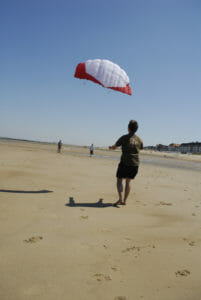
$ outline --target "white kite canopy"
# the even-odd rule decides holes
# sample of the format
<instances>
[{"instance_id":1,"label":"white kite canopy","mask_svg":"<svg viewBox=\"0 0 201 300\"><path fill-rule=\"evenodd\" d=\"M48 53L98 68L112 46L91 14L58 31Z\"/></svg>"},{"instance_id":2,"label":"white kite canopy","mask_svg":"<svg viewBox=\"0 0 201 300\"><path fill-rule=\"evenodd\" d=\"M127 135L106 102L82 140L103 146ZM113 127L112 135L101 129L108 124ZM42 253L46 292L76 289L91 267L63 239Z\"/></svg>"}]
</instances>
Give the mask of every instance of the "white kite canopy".
<instances>
[{"instance_id":1,"label":"white kite canopy","mask_svg":"<svg viewBox=\"0 0 201 300\"><path fill-rule=\"evenodd\" d=\"M129 85L129 78L125 71L122 69L116 64L108 60L104 59L94 59L92 60L88 60L84 63L79 63L76 68L75 75L73 75L77 78L90 80L103 86L104 87L116 90L126 94L131 95L132 94L131 89Z\"/></svg>"}]
</instances>

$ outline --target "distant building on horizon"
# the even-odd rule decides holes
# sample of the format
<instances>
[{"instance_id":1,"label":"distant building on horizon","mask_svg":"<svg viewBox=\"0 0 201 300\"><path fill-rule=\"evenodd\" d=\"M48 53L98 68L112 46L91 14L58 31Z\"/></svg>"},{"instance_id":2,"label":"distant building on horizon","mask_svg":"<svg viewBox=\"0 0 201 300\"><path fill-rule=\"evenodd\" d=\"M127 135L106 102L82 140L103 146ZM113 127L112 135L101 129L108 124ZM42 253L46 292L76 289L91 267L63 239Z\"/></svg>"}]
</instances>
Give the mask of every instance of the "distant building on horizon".
<instances>
[{"instance_id":1,"label":"distant building on horizon","mask_svg":"<svg viewBox=\"0 0 201 300\"><path fill-rule=\"evenodd\" d=\"M159 151L168 151L168 146L167 145L159 144L157 146L156 144L156 149Z\"/></svg>"},{"instance_id":2,"label":"distant building on horizon","mask_svg":"<svg viewBox=\"0 0 201 300\"><path fill-rule=\"evenodd\" d=\"M168 149L168 151L170 151L179 152L180 150L180 146L182 145L178 144L173 143L169 144Z\"/></svg>"},{"instance_id":3,"label":"distant building on horizon","mask_svg":"<svg viewBox=\"0 0 201 300\"><path fill-rule=\"evenodd\" d=\"M180 146L180 152L183 153L201 153L201 142L191 142L189 143L182 143Z\"/></svg>"},{"instance_id":4,"label":"distant building on horizon","mask_svg":"<svg viewBox=\"0 0 201 300\"><path fill-rule=\"evenodd\" d=\"M201 142L192 142L188 143L184 143L180 144L172 143L168 145L158 144L155 146L150 146L144 147L144 149L155 150L155 151L174 152L179 152L184 154L189 153L201 153Z\"/></svg>"}]
</instances>

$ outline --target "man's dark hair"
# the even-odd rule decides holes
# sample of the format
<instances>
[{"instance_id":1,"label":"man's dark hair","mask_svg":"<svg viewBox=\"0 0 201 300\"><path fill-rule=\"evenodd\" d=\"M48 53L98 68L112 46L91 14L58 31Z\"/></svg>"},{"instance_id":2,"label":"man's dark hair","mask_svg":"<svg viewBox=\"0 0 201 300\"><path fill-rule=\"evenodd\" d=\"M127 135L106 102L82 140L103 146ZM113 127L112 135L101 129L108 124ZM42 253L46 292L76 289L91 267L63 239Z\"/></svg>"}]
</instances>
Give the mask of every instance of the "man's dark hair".
<instances>
[{"instance_id":1,"label":"man's dark hair","mask_svg":"<svg viewBox=\"0 0 201 300\"><path fill-rule=\"evenodd\" d=\"M128 127L132 132L136 132L138 128L138 124L137 121L133 120L131 120L128 125Z\"/></svg>"}]
</instances>

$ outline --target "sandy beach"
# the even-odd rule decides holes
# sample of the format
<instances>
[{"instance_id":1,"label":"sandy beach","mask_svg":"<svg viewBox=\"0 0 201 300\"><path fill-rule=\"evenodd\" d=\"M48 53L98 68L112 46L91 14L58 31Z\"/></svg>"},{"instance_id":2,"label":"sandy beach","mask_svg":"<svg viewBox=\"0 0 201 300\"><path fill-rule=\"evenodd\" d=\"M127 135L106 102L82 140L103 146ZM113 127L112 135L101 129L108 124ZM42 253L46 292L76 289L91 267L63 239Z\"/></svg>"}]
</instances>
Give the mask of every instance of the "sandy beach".
<instances>
[{"instance_id":1,"label":"sandy beach","mask_svg":"<svg viewBox=\"0 0 201 300\"><path fill-rule=\"evenodd\" d=\"M177 155L175 162L186 160L185 168L179 168L170 156L162 154L142 153L142 161L138 175L132 184L132 189L126 206L117 208L111 205L117 200L115 175L120 151L94 151L97 156L90 158L86 148L66 146L62 153L58 155L56 145L0 140L0 296L0 300L53 300L57 299L90 300L201 300L201 172L189 165L193 161L200 165L200 157ZM154 156L166 161L157 165L150 161ZM149 164L144 161L148 158Z\"/></svg>"}]
</instances>

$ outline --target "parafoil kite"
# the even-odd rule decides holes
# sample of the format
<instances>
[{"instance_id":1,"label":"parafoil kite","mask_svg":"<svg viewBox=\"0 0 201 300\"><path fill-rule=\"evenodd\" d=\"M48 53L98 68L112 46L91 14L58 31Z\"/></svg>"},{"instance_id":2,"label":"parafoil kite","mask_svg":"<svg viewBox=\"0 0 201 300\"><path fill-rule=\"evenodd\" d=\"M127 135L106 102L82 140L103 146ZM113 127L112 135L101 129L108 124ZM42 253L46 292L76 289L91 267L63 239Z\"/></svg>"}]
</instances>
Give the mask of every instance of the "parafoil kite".
<instances>
[{"instance_id":1,"label":"parafoil kite","mask_svg":"<svg viewBox=\"0 0 201 300\"><path fill-rule=\"evenodd\" d=\"M103 87L112 89L130 95L132 94L131 89L129 85L129 78L125 71L122 69L116 64L108 60L104 59L95 59L91 60L87 60L86 62L78 64L75 71L74 77L82 79L85 79L90 80L103 86Z\"/></svg>"}]
</instances>

